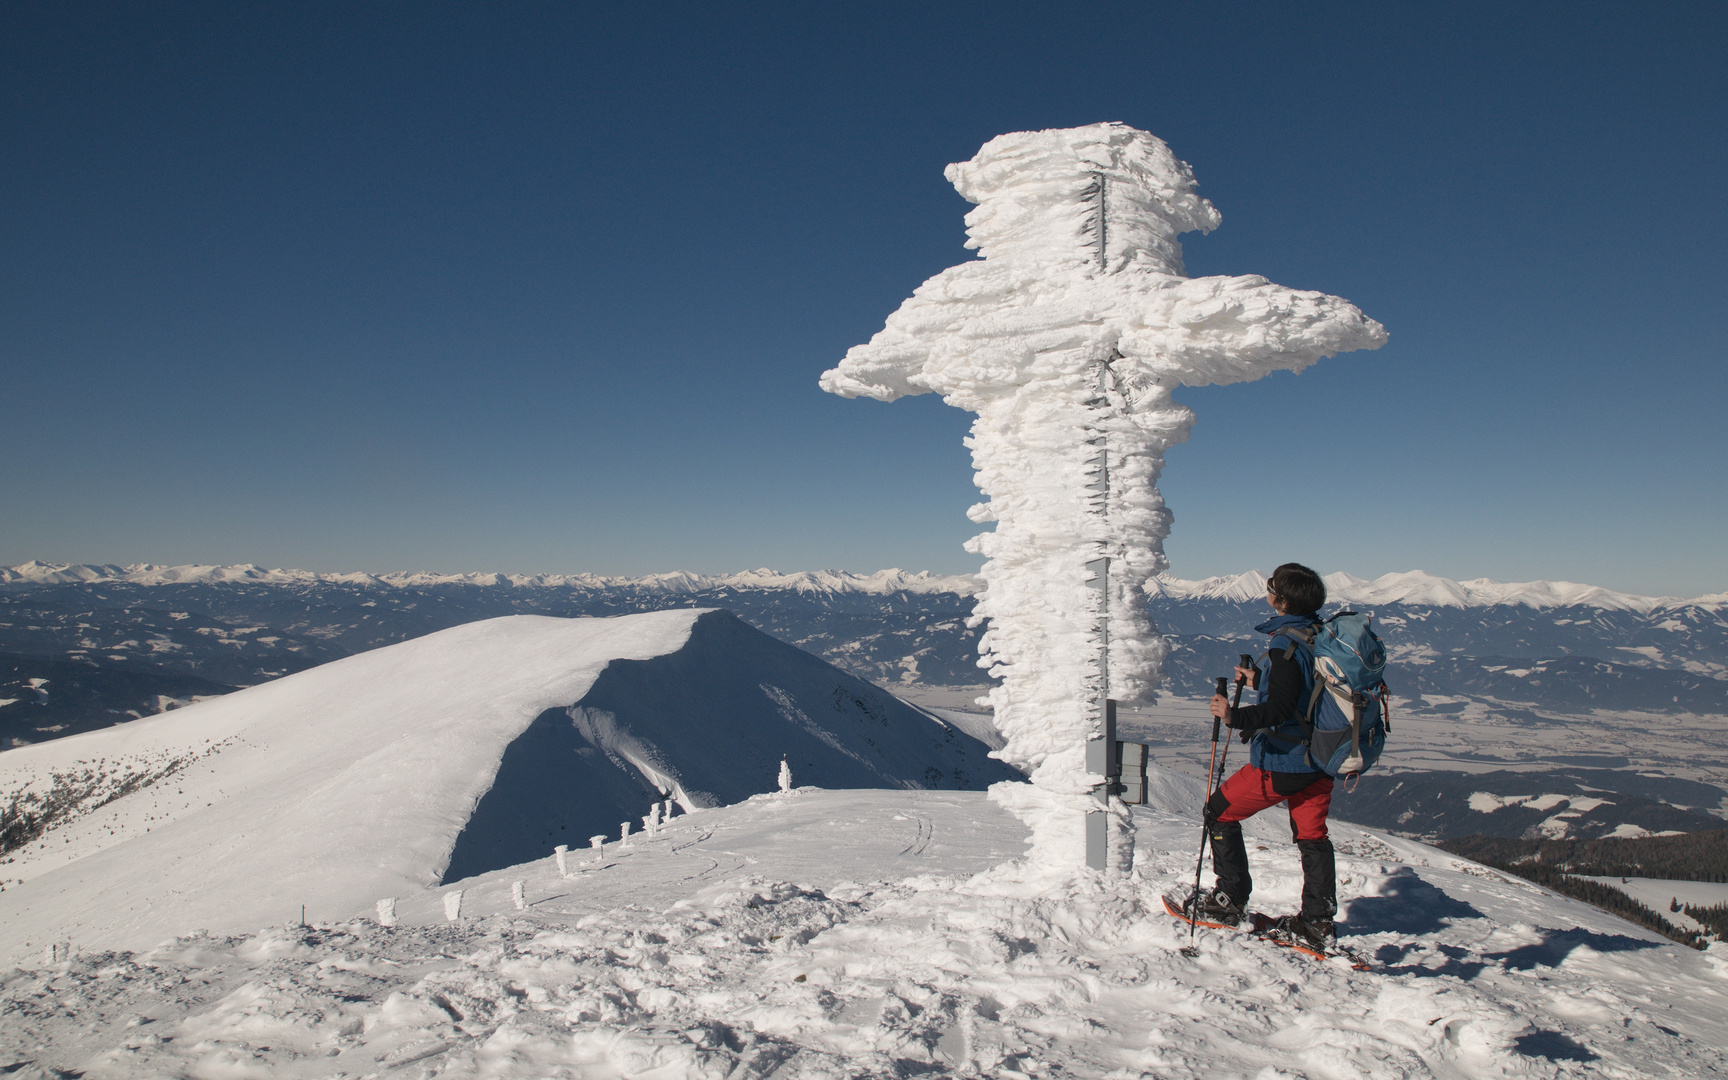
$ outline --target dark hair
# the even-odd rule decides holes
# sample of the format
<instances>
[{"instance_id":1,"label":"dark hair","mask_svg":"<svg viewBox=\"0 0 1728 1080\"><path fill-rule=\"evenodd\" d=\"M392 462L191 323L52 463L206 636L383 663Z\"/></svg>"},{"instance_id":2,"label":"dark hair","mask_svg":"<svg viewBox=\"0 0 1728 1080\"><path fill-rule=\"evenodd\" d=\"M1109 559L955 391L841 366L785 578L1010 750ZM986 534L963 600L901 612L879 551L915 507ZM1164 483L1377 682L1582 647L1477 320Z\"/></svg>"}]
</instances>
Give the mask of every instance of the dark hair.
<instances>
[{"instance_id":1,"label":"dark hair","mask_svg":"<svg viewBox=\"0 0 1728 1080\"><path fill-rule=\"evenodd\" d=\"M1325 604L1327 595L1325 586L1320 576L1313 570L1299 563L1287 563L1277 567L1268 583L1270 591L1285 602L1287 613L1297 615L1315 614Z\"/></svg>"}]
</instances>

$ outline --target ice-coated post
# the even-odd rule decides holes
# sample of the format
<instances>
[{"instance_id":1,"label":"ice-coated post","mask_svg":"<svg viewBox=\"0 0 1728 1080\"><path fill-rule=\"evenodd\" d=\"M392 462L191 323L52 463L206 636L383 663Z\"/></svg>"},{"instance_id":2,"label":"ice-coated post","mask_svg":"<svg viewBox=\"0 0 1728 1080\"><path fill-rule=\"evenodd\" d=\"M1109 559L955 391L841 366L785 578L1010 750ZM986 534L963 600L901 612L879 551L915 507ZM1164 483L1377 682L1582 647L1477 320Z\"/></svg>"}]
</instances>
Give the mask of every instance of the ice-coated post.
<instances>
[{"instance_id":1,"label":"ice-coated post","mask_svg":"<svg viewBox=\"0 0 1728 1080\"><path fill-rule=\"evenodd\" d=\"M512 881L511 890L512 901L516 910L521 911L526 909L525 892L525 882L521 880Z\"/></svg>"},{"instance_id":2,"label":"ice-coated post","mask_svg":"<svg viewBox=\"0 0 1728 1080\"><path fill-rule=\"evenodd\" d=\"M792 791L792 775L787 758L783 755L779 768L778 779L778 790L783 793Z\"/></svg>"},{"instance_id":3,"label":"ice-coated post","mask_svg":"<svg viewBox=\"0 0 1728 1080\"><path fill-rule=\"evenodd\" d=\"M397 920L395 904L395 898L391 897L378 900L375 906L377 921L381 927L393 927L397 925Z\"/></svg>"},{"instance_id":4,"label":"ice-coated post","mask_svg":"<svg viewBox=\"0 0 1728 1080\"><path fill-rule=\"evenodd\" d=\"M568 876L567 857L568 846L560 844L554 848L554 858L560 878Z\"/></svg>"},{"instance_id":5,"label":"ice-coated post","mask_svg":"<svg viewBox=\"0 0 1728 1080\"><path fill-rule=\"evenodd\" d=\"M44 948L42 959L42 964L45 966L56 963L58 958L58 947L54 944L50 944Z\"/></svg>"},{"instance_id":6,"label":"ice-coated post","mask_svg":"<svg viewBox=\"0 0 1728 1080\"><path fill-rule=\"evenodd\" d=\"M631 847L630 836L631 823L627 821L620 823L620 847Z\"/></svg>"},{"instance_id":7,"label":"ice-coated post","mask_svg":"<svg viewBox=\"0 0 1728 1080\"><path fill-rule=\"evenodd\" d=\"M443 903L446 919L453 922L460 920L463 895L463 890L454 890L444 894Z\"/></svg>"},{"instance_id":8,"label":"ice-coated post","mask_svg":"<svg viewBox=\"0 0 1728 1080\"><path fill-rule=\"evenodd\" d=\"M673 815L674 804L672 799L668 798L663 803L662 821L669 821Z\"/></svg>"},{"instance_id":9,"label":"ice-coated post","mask_svg":"<svg viewBox=\"0 0 1728 1080\"><path fill-rule=\"evenodd\" d=\"M606 838L603 834L590 837L591 851L594 865L600 865L604 859L604 845Z\"/></svg>"}]
</instances>

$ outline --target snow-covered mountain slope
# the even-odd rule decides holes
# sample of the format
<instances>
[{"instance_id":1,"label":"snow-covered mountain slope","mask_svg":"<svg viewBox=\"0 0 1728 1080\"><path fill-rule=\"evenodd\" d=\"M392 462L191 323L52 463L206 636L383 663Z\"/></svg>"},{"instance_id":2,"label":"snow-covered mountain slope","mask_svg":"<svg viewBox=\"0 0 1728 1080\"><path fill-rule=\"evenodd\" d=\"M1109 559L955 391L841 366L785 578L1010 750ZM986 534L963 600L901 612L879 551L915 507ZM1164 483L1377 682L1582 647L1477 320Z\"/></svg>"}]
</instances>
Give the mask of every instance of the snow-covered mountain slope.
<instances>
[{"instance_id":1,"label":"snow-covered mountain slope","mask_svg":"<svg viewBox=\"0 0 1728 1080\"><path fill-rule=\"evenodd\" d=\"M637 820L666 793L687 813L775 789L782 754L802 779L845 787L975 788L1016 775L975 740L723 612L686 609L595 620L516 616L467 624L131 724L9 752L0 759L0 806L6 807L6 862L0 866L0 956L51 935L132 948L193 925L228 933L309 910L340 912L547 854L556 843L576 847Z\"/></svg>"},{"instance_id":2,"label":"snow-covered mountain slope","mask_svg":"<svg viewBox=\"0 0 1728 1080\"><path fill-rule=\"evenodd\" d=\"M192 934L135 954L93 951L12 971L0 987L0 1057L16 1075L306 1077L342 1076L739 1078L930 1077L1706 1077L1728 1070L1728 956L1681 948L1598 910L1423 846L1335 824L1345 939L1378 965L1368 973L1316 962L1229 932L1200 931L1196 958L1181 955L1188 933L1163 914L1156 896L1190 879L1200 784L1160 773L1153 806L1135 809L1139 843L1133 878L1065 885L986 868L1019 848L1023 832L982 794L800 789L678 819L658 836L560 876L549 858L464 881L458 921L446 921L444 893L423 890L398 902L401 926L385 929L368 917L309 911L311 926L275 926L237 937ZM1269 815L1248 825L1259 907L1278 913L1296 904L1301 873L1283 821ZM514 881L524 883L526 910L511 903Z\"/></svg>"}]
</instances>

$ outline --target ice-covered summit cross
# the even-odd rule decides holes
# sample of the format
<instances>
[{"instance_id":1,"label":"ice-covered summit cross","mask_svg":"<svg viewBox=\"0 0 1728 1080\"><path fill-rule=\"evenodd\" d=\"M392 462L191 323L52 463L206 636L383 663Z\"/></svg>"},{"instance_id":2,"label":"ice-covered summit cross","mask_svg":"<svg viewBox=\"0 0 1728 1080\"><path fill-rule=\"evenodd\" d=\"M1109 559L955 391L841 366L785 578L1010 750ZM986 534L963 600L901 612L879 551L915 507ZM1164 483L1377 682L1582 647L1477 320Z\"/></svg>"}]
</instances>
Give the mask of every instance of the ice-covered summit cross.
<instances>
[{"instance_id":1,"label":"ice-covered summit cross","mask_svg":"<svg viewBox=\"0 0 1728 1080\"><path fill-rule=\"evenodd\" d=\"M946 176L976 208L966 215L969 244L984 257L947 269L921 285L868 344L856 346L820 382L829 392L887 400L928 391L978 415L968 442L985 502L970 509L973 521L998 523L967 546L986 557L974 619L987 620L980 662L1000 681L988 698L1007 743L997 755L1031 773L1031 785L996 785L991 794L1031 826L1031 866L1067 870L1085 862L1084 821L1098 777L1086 771L1084 743L1094 731L1097 699L1136 700L1157 682L1166 648L1145 613L1144 582L1167 567L1161 546L1172 520L1156 487L1166 448L1185 439L1194 414L1170 398L1173 387L1246 381L1280 370L1299 371L1325 356L1384 344L1384 329L1341 298L1277 286L1258 276L1185 278L1178 234L1217 227L1221 215L1195 192L1194 175L1159 138L1118 123L997 136L970 161L947 166ZM1091 569L1108 557L1110 585L1101 599Z\"/></svg>"}]
</instances>

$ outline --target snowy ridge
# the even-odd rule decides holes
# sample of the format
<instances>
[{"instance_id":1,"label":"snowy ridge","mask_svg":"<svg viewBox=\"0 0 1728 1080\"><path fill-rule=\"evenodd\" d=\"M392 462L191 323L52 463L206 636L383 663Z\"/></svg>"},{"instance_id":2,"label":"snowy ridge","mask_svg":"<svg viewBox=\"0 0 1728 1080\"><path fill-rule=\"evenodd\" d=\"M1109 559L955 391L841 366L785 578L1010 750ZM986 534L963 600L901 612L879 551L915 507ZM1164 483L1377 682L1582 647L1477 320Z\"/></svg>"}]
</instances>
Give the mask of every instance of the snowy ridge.
<instances>
[{"instance_id":1,"label":"snowy ridge","mask_svg":"<svg viewBox=\"0 0 1728 1080\"><path fill-rule=\"evenodd\" d=\"M690 609L597 620L515 616L467 624L126 725L11 751L0 760L0 792L45 811L46 832L8 854L6 891L0 898L0 953L13 953L45 926L75 926L86 941L123 942L163 932L164 897L184 892L172 915L215 928L270 918L269 909L289 902L346 907L435 885L476 804L487 794L506 749L546 710L580 700L612 660L652 658L681 649L703 611ZM105 802L80 797L85 773L122 779L125 796ZM137 772L154 779L124 785Z\"/></svg>"},{"instance_id":2,"label":"snowy ridge","mask_svg":"<svg viewBox=\"0 0 1728 1080\"><path fill-rule=\"evenodd\" d=\"M0 757L0 802L9 816L0 892L0 958L54 934L108 947L139 947L194 924L215 931L244 931L299 910L358 912L383 896L404 896L550 854L557 843L580 849L669 796L687 814L774 789L775 768L784 754L803 781L848 788L977 788L1017 776L974 739L720 610L686 608L601 618L520 615L470 622L125 725L10 750Z\"/></svg>"}]
</instances>

